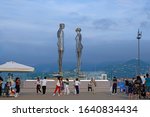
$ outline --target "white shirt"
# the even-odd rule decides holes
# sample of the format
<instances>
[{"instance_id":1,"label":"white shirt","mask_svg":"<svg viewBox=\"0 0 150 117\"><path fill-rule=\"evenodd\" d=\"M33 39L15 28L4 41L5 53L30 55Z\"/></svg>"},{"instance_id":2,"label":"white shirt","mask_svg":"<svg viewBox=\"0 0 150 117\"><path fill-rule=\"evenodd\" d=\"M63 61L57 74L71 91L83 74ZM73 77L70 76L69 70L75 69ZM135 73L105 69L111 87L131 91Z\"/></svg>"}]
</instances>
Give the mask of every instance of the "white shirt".
<instances>
[{"instance_id":1,"label":"white shirt","mask_svg":"<svg viewBox=\"0 0 150 117\"><path fill-rule=\"evenodd\" d=\"M36 85L37 83L37 85L41 85L41 81L37 81Z\"/></svg>"},{"instance_id":2,"label":"white shirt","mask_svg":"<svg viewBox=\"0 0 150 117\"><path fill-rule=\"evenodd\" d=\"M58 80L56 85L59 86L60 86L60 81Z\"/></svg>"},{"instance_id":3,"label":"white shirt","mask_svg":"<svg viewBox=\"0 0 150 117\"><path fill-rule=\"evenodd\" d=\"M46 86L47 81L48 80L44 79L42 81L42 86Z\"/></svg>"},{"instance_id":4,"label":"white shirt","mask_svg":"<svg viewBox=\"0 0 150 117\"><path fill-rule=\"evenodd\" d=\"M75 86L79 86L80 84L80 82L79 81L75 81Z\"/></svg>"},{"instance_id":5,"label":"white shirt","mask_svg":"<svg viewBox=\"0 0 150 117\"><path fill-rule=\"evenodd\" d=\"M145 84L145 78L143 77L140 79L142 80L142 84Z\"/></svg>"}]
</instances>

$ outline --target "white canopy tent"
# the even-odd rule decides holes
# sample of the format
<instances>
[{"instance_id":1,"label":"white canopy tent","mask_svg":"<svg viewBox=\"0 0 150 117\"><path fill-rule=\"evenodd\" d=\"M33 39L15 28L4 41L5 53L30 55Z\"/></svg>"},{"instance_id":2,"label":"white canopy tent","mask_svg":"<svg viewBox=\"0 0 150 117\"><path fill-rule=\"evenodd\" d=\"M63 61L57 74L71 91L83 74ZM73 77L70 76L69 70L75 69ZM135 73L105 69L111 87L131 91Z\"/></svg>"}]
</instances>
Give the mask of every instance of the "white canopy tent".
<instances>
[{"instance_id":1,"label":"white canopy tent","mask_svg":"<svg viewBox=\"0 0 150 117\"><path fill-rule=\"evenodd\" d=\"M11 62L7 62L1 65L0 66L0 72L33 72L34 70L34 68L29 66L17 63L13 61L9 61Z\"/></svg>"}]
</instances>

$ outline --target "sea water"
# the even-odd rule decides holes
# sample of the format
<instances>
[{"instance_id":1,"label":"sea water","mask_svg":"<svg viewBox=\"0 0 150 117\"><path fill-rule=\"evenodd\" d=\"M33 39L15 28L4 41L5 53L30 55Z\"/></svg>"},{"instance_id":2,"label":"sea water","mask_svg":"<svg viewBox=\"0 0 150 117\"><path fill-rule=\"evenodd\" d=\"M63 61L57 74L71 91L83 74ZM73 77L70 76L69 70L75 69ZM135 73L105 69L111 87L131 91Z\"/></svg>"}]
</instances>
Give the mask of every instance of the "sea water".
<instances>
[{"instance_id":1,"label":"sea water","mask_svg":"<svg viewBox=\"0 0 150 117\"><path fill-rule=\"evenodd\" d=\"M0 75L4 80L5 81L10 77L12 77L14 79L17 77L21 78L21 80L35 80L38 76L41 80L42 79L45 77L49 78L47 79L52 79L54 78L53 74L54 76L54 73L48 72L36 72L30 73L18 72L20 73L16 72L12 73L2 72L4 73L0 73ZM73 79L77 78L89 80L92 78L100 80L98 79L102 79L101 76L101 74L107 74L103 71L85 71L81 72L81 73L80 77L76 72L72 71L67 71L63 72L63 77L66 78Z\"/></svg>"}]
</instances>

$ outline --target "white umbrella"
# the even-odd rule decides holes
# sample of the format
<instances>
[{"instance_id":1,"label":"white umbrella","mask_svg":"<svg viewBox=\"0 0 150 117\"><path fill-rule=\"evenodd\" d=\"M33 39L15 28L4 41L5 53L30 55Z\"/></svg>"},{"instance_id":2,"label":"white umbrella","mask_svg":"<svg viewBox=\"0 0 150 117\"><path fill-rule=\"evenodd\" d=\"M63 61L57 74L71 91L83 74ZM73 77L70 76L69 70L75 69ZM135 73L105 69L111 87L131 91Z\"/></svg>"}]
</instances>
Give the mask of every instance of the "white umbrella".
<instances>
[{"instance_id":1,"label":"white umbrella","mask_svg":"<svg viewBox=\"0 0 150 117\"><path fill-rule=\"evenodd\" d=\"M34 70L34 68L29 66L17 63L13 61L9 61L11 62L7 62L4 64L0 65L0 72L33 72Z\"/></svg>"}]
</instances>

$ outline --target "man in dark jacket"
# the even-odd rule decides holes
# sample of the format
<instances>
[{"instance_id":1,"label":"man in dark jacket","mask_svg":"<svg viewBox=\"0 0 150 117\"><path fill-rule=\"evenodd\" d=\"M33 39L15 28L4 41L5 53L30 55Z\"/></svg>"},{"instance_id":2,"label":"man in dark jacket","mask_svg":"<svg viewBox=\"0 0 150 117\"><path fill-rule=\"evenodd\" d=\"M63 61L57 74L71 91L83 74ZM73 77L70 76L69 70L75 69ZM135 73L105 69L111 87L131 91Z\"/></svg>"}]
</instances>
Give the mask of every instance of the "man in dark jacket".
<instances>
[{"instance_id":1,"label":"man in dark jacket","mask_svg":"<svg viewBox=\"0 0 150 117\"><path fill-rule=\"evenodd\" d=\"M117 91L117 78L115 76L113 79L112 92L113 95L115 93L116 95Z\"/></svg>"}]
</instances>

